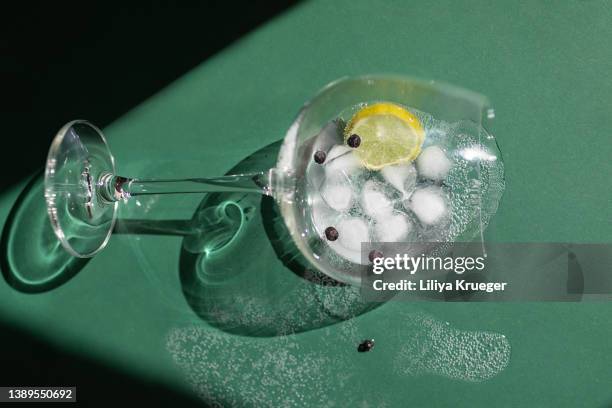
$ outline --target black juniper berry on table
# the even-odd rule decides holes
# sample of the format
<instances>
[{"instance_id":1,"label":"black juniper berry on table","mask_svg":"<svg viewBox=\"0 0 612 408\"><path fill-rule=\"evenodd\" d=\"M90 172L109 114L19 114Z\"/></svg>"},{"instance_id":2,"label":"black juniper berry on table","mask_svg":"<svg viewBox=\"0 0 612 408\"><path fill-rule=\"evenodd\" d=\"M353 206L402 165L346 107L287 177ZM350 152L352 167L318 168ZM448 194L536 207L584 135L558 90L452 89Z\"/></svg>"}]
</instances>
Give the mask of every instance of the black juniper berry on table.
<instances>
[{"instance_id":1,"label":"black juniper berry on table","mask_svg":"<svg viewBox=\"0 0 612 408\"><path fill-rule=\"evenodd\" d=\"M373 349L373 348L375 344L374 339L366 339L360 343L357 349L357 351L361 353L366 352L368 352Z\"/></svg>"}]
</instances>

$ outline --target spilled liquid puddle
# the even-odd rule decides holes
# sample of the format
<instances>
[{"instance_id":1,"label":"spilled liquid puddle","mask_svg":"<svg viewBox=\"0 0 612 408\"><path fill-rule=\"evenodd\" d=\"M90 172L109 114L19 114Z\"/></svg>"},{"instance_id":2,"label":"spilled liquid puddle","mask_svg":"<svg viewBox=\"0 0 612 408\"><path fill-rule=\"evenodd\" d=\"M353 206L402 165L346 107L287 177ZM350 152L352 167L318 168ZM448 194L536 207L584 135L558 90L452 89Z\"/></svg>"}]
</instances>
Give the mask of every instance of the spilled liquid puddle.
<instances>
[{"instance_id":1,"label":"spilled liquid puddle","mask_svg":"<svg viewBox=\"0 0 612 408\"><path fill-rule=\"evenodd\" d=\"M371 381L391 372L398 386L410 387L410 380L422 376L438 376L458 381L477 383L493 378L506 368L510 360L511 346L504 334L484 331L463 331L426 313L410 309L393 318L369 320L367 325L357 317L335 325L299 334L260 338L237 336L206 326L196 326L172 329L167 338L167 349L199 397L213 406L386 406L385 387L373 387ZM367 353L357 353L357 346L369 335L376 338L376 347ZM343 396L341 401L332 401L338 396ZM364 391L355 394L355 389Z\"/></svg>"},{"instance_id":2,"label":"spilled liquid puddle","mask_svg":"<svg viewBox=\"0 0 612 408\"><path fill-rule=\"evenodd\" d=\"M398 375L418 376L427 374L441 376L453 379L474 382L482 382L495 376L505 369L510 359L511 347L506 337L502 334L484 331L465 331L454 328L447 322L440 321L425 314L418 314L406 320L406 331L413 333L407 342L401 346L398 353L394 370Z\"/></svg>"},{"instance_id":3,"label":"spilled liquid puddle","mask_svg":"<svg viewBox=\"0 0 612 408\"><path fill-rule=\"evenodd\" d=\"M298 343L287 338L257 339L251 340L203 328L191 327L173 330L167 338L167 347L174 360L185 373L188 380L199 397L212 406L303 406L326 400L330 391L328 374L331 361L329 356L314 352L302 353Z\"/></svg>"}]
</instances>

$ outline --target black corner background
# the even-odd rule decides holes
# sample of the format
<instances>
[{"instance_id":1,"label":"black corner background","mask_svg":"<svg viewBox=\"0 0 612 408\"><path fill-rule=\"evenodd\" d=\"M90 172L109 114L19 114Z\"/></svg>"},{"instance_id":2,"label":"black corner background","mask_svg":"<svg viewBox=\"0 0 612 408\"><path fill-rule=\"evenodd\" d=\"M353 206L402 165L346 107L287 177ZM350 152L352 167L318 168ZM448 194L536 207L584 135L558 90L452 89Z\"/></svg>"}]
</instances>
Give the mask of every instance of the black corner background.
<instances>
[{"instance_id":1,"label":"black corner background","mask_svg":"<svg viewBox=\"0 0 612 408\"><path fill-rule=\"evenodd\" d=\"M297 1L255 2L210 0L177 2L166 1L142 2L83 1L79 2L15 2L10 6L0 5L0 99L1 103L0 192L43 166L48 146L56 131L65 123L76 118L86 119L103 127L197 65L255 28L294 5Z\"/></svg>"}]
</instances>

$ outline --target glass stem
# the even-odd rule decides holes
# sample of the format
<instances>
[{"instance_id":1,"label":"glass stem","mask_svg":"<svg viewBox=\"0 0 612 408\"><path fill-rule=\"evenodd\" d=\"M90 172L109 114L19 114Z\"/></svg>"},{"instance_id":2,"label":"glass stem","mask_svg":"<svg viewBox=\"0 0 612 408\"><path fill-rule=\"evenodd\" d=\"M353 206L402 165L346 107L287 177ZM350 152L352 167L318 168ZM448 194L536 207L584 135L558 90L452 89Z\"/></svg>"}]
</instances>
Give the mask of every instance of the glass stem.
<instances>
[{"instance_id":1,"label":"glass stem","mask_svg":"<svg viewBox=\"0 0 612 408\"><path fill-rule=\"evenodd\" d=\"M257 193L265 195L272 195L270 180L273 170L267 171L208 178L166 179L146 179L130 178L108 174L104 174L99 178L98 190L103 201L111 202L128 199L133 196L161 194L177 194L223 192L240 192Z\"/></svg>"}]
</instances>

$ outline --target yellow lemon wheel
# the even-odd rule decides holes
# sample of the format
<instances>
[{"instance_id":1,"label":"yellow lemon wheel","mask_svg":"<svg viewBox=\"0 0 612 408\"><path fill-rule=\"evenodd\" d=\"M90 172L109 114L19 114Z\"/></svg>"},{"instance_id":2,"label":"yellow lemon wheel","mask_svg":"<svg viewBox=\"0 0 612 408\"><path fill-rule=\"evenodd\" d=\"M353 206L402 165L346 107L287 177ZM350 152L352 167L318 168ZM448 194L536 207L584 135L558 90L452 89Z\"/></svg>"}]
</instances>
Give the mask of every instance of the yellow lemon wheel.
<instances>
[{"instance_id":1,"label":"yellow lemon wheel","mask_svg":"<svg viewBox=\"0 0 612 408\"><path fill-rule=\"evenodd\" d=\"M418 118L404 107L393 103L381 102L365 107L357 112L346 126L344 136L345 142L353 135L358 135L360 139L359 147L355 149L355 153L366 167L373 170L377 170L386 166L413 161L419 155L424 138L424 130Z\"/></svg>"}]
</instances>

